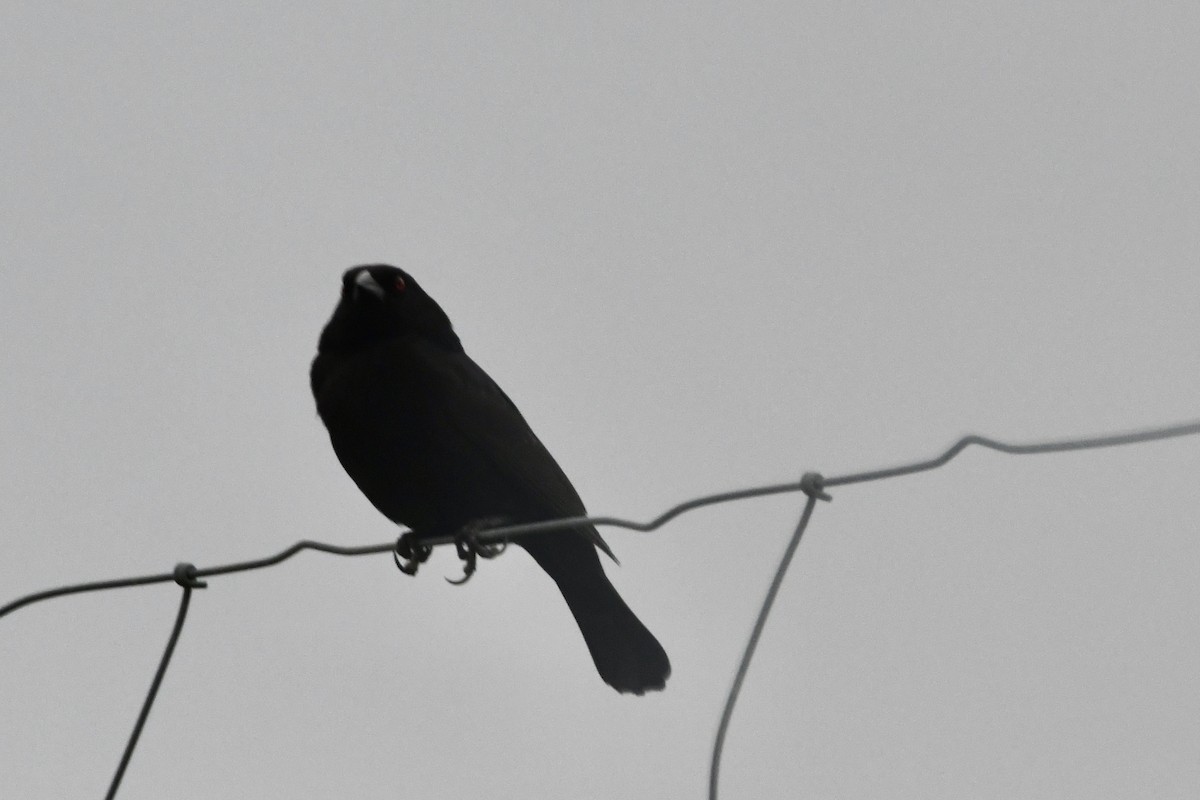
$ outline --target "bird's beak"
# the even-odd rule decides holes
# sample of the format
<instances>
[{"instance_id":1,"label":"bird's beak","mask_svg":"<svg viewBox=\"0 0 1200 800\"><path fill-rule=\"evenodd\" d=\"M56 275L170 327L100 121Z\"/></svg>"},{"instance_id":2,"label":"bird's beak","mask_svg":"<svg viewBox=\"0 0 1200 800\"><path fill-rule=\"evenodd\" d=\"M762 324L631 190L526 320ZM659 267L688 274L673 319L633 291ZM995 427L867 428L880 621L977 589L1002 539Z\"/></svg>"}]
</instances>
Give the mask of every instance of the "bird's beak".
<instances>
[{"instance_id":1,"label":"bird's beak","mask_svg":"<svg viewBox=\"0 0 1200 800\"><path fill-rule=\"evenodd\" d=\"M364 290L371 293L377 298L381 300L384 298L384 291L368 270L362 270L357 275L354 282L357 290Z\"/></svg>"}]
</instances>

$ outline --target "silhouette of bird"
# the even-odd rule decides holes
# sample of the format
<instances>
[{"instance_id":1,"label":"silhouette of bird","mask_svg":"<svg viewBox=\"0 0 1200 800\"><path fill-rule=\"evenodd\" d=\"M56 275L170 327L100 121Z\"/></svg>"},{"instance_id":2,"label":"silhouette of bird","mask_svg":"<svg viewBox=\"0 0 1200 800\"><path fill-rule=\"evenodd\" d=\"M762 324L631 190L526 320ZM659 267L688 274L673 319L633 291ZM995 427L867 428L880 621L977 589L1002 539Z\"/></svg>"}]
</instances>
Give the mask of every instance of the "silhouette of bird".
<instances>
[{"instance_id":1,"label":"silhouette of bird","mask_svg":"<svg viewBox=\"0 0 1200 800\"><path fill-rule=\"evenodd\" d=\"M574 487L506 394L465 352L444 310L405 272L388 264L353 267L344 273L340 300L320 339L310 378L319 414L328 430L333 448L345 470L375 507L392 521L410 527L418 545L422 537L454 535L471 574L475 554L493 554L462 533L501 521L511 524L587 514ZM619 692L639 694L663 688L671 670L665 650L623 601L606 576L596 548L613 555L593 526L514 538L557 584L577 623L601 678Z\"/></svg>"}]
</instances>

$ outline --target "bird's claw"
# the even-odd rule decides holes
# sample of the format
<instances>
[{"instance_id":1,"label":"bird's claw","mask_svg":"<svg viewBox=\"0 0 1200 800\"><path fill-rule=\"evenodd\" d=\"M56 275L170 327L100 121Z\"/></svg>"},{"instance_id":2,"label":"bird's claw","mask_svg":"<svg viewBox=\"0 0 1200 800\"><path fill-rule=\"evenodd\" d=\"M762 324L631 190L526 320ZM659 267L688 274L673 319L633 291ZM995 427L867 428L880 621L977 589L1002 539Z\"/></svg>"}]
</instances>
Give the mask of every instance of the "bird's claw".
<instances>
[{"instance_id":1,"label":"bird's claw","mask_svg":"<svg viewBox=\"0 0 1200 800\"><path fill-rule=\"evenodd\" d=\"M447 582L455 586L465 584L476 571L478 558L492 559L504 552L507 547L507 541L488 543L479 541L478 534L487 528L503 524L503 520L496 518L489 518L467 525L455 538L455 546L458 557L463 561L463 574L461 578L455 579L446 578Z\"/></svg>"},{"instance_id":2,"label":"bird's claw","mask_svg":"<svg viewBox=\"0 0 1200 800\"><path fill-rule=\"evenodd\" d=\"M400 536L393 551L394 562L400 571L411 576L415 576L421 563L425 562L430 556L432 552L432 546L422 544L416 541L412 532L407 532Z\"/></svg>"}]
</instances>

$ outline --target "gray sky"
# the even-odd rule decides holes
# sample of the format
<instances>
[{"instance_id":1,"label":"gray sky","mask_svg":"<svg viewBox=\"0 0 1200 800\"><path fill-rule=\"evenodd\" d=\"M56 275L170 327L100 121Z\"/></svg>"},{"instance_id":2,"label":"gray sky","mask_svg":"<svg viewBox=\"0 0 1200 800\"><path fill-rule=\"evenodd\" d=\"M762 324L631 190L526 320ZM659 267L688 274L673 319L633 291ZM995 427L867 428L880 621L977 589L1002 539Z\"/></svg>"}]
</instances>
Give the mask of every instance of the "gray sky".
<instances>
[{"instance_id":1,"label":"gray sky","mask_svg":"<svg viewBox=\"0 0 1200 800\"><path fill-rule=\"evenodd\" d=\"M360 545L395 535L337 465L307 390L307 366L347 265L384 260L410 269L450 314L469 351L513 397L595 512L643 519L700 492L871 468L931 456L967 431L1027 442L1200 417L1200 93L1200 8L1193 3L657 4L297 4L7 3L0 10L0 214L0 410L0 603L46 586L265 556L303 537ZM1090 453L1024 459L971 451L938 473L842 489L816 512L745 687L722 768L724 798L1186 798L1200 793L1198 439ZM488 563L464 590L443 583L459 569L448 551L411 581L383 557L347 560L307 553L273 570L215 579L199 592L121 798L702 797L719 709L755 612L802 503L796 495L693 512L656 534L605 533L624 563L612 579L671 654L675 674L661 696L622 698L601 683L556 589L520 551ZM179 591L171 584L55 600L0 620L0 784L12 798L98 797L109 781L170 629Z\"/></svg>"}]
</instances>

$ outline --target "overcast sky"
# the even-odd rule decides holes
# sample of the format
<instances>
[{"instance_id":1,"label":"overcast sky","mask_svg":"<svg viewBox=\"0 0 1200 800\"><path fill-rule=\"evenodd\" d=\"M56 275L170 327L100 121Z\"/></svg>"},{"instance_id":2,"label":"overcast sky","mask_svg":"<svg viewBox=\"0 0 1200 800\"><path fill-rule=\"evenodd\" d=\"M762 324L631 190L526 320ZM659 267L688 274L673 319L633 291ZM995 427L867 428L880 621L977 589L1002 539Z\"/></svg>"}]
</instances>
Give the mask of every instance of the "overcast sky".
<instances>
[{"instance_id":1,"label":"overcast sky","mask_svg":"<svg viewBox=\"0 0 1200 800\"><path fill-rule=\"evenodd\" d=\"M347 266L380 260L408 268L449 313L468 351L513 397L595 513L645 519L697 493L880 467L933 456L964 432L1028 442L1200 418L1200 7L1193 3L662 3L232 3L7 3L0 8L0 266L0 603L49 586L267 556L302 538L367 545L396 535L339 468L308 392L307 368ZM724 798L1191 798L1200 794L1199 437L1106 451L1020 458L973 450L936 473L843 488L817 509L759 649L730 732L722 776ZM623 562L612 580L670 653L675 673L661 695L620 697L600 681L556 588L520 550L488 563L465 589L441 581L459 568L442 550L414 581L383 556L347 559L308 553L273 569L218 578L194 595L190 616L120 798L701 798L713 734L746 635L803 501L798 494L691 512L657 533L604 532ZM171 584L56 599L0 620L0 787L11 798L98 798L109 782L168 635L180 592Z\"/></svg>"}]
</instances>

